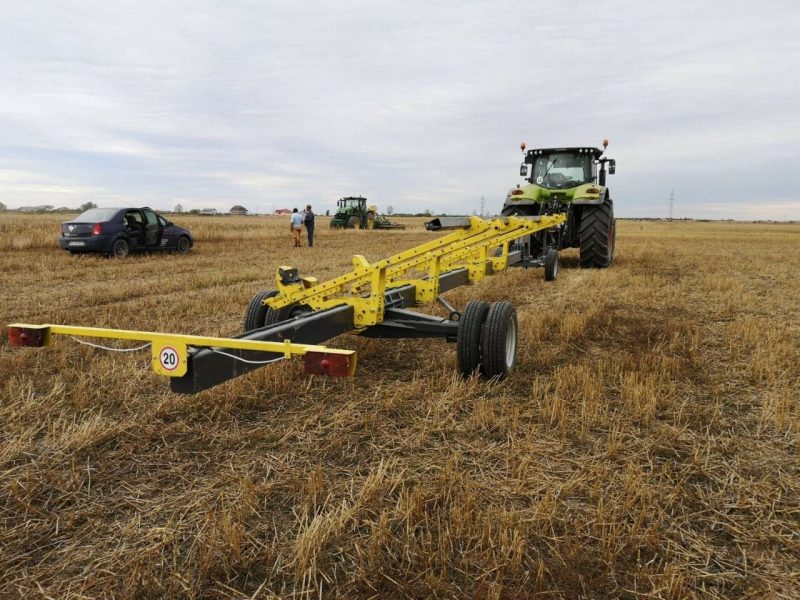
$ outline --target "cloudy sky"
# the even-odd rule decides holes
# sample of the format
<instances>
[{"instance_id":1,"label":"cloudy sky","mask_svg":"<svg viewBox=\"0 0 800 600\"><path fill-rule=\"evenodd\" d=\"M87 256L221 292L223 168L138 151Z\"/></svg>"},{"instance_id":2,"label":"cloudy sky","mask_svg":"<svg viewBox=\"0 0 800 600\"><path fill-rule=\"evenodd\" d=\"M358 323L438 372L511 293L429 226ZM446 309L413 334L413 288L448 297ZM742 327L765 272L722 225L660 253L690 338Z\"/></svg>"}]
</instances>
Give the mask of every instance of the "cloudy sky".
<instances>
[{"instance_id":1,"label":"cloudy sky","mask_svg":"<svg viewBox=\"0 0 800 600\"><path fill-rule=\"evenodd\" d=\"M0 20L0 201L8 206L142 203L161 209L244 206L258 212L310 202L324 211L343 195L360 194L396 210L447 212L477 210L484 195L487 209L500 210L507 189L519 182L520 142L535 146L597 145L607 136L618 171L609 181L619 216L665 216L671 188L675 188L675 216L800 219L800 4L796 0L635 2L605 1L518 2L485 0L379 2L344 0L329 2L223 1L44 1L4 2Z\"/></svg>"}]
</instances>

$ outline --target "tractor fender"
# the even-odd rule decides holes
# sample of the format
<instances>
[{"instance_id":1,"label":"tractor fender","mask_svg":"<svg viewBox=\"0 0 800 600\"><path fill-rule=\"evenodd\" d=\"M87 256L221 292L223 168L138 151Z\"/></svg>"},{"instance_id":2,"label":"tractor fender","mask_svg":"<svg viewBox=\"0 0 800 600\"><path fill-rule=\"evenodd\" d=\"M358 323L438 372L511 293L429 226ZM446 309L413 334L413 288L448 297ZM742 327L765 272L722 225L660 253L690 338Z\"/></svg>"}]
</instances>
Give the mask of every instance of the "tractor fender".
<instances>
[{"instance_id":1,"label":"tractor fender","mask_svg":"<svg viewBox=\"0 0 800 600\"><path fill-rule=\"evenodd\" d=\"M571 203L571 204L576 205L599 205L603 204L610 195L608 188L603 188L601 192L598 196L585 197L581 197L576 194Z\"/></svg>"}]
</instances>

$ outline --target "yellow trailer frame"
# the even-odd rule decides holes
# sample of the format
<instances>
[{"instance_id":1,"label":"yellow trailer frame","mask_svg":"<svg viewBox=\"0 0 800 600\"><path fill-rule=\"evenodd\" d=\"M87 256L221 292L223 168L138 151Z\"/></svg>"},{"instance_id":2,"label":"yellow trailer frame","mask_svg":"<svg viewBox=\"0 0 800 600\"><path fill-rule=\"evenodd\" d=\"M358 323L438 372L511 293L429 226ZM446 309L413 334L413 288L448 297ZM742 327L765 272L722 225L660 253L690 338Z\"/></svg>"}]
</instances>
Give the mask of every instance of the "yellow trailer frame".
<instances>
[{"instance_id":1,"label":"yellow trailer frame","mask_svg":"<svg viewBox=\"0 0 800 600\"><path fill-rule=\"evenodd\" d=\"M511 244L539 231L557 228L566 221L566 214L527 217L437 219L437 228L454 230L438 238L371 264L364 256L354 255L352 272L321 283L314 277L300 277L296 268L285 266L279 267L276 274L277 292L257 302L264 311L299 308L300 312L279 323L269 325L262 323L249 327L242 336L231 338L49 324L37 325L17 323L8 326L8 339L11 346L49 346L53 335L144 341L151 345L151 362L155 372L172 378L172 390L192 393L212 386L264 364L293 356L304 356L306 372L339 376L354 375L357 353L299 341L323 342L347 331L378 337L444 337L454 342L460 329L454 309L449 320L406 311L405 307L439 300L448 306L439 293L460 285L469 284L506 269L511 264L541 264L516 248L511 252ZM231 350L233 354L223 353L221 349ZM252 360L267 356L271 360Z\"/></svg>"}]
</instances>

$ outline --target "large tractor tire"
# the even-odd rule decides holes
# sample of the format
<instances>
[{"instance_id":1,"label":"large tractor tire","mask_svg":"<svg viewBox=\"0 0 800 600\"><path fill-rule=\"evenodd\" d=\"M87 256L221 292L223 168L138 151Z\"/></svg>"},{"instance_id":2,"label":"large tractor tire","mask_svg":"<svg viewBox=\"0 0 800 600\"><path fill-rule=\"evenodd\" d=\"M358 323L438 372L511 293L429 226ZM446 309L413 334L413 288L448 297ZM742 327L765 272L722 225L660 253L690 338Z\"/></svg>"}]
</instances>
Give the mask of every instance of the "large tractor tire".
<instances>
[{"instance_id":1,"label":"large tractor tire","mask_svg":"<svg viewBox=\"0 0 800 600\"><path fill-rule=\"evenodd\" d=\"M249 304L244 323L244 333L267 326L273 325L290 318L294 306L292 305L275 310L263 303L264 300L277 296L279 292L275 290L265 290L256 294Z\"/></svg>"},{"instance_id":2,"label":"large tractor tire","mask_svg":"<svg viewBox=\"0 0 800 600\"><path fill-rule=\"evenodd\" d=\"M518 335L518 326L516 310L509 301L500 301L492 304L489 309L483 328L481 343L481 372L488 378L503 378L514 369L517 361Z\"/></svg>"},{"instance_id":3,"label":"large tractor tire","mask_svg":"<svg viewBox=\"0 0 800 600\"><path fill-rule=\"evenodd\" d=\"M347 223L347 228L356 229L360 229L360 221L358 217L356 216L350 216Z\"/></svg>"},{"instance_id":4,"label":"large tractor tire","mask_svg":"<svg viewBox=\"0 0 800 600\"><path fill-rule=\"evenodd\" d=\"M613 202L609 198L601 205L587 205L583 207L580 226L580 267L585 268L605 268L611 265L614 256L616 227L613 212Z\"/></svg>"},{"instance_id":5,"label":"large tractor tire","mask_svg":"<svg viewBox=\"0 0 800 600\"><path fill-rule=\"evenodd\" d=\"M466 376L472 375L480 366L481 358L481 342L483 326L490 307L486 301L469 301L466 306L460 318L457 336L457 360L459 371Z\"/></svg>"}]
</instances>

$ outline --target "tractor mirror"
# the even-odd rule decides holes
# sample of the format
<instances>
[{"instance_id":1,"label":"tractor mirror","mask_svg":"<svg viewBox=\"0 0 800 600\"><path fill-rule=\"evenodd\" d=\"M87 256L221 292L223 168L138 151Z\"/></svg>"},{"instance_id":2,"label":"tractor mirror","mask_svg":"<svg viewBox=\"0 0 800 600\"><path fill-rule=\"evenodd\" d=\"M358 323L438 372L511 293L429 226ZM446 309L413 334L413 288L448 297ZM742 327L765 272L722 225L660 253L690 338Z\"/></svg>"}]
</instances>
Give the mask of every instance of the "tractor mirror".
<instances>
[{"instance_id":1,"label":"tractor mirror","mask_svg":"<svg viewBox=\"0 0 800 600\"><path fill-rule=\"evenodd\" d=\"M520 167L520 176L526 178L528 177L528 173L529 169L528 168L528 164L524 163L522 163Z\"/></svg>"},{"instance_id":2,"label":"tractor mirror","mask_svg":"<svg viewBox=\"0 0 800 600\"><path fill-rule=\"evenodd\" d=\"M608 172L611 175L615 174L615 159L614 161L613 159L609 161Z\"/></svg>"}]
</instances>

